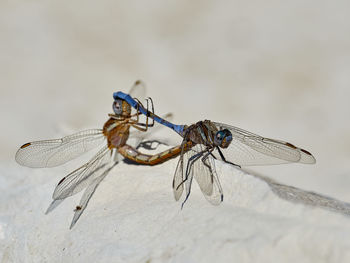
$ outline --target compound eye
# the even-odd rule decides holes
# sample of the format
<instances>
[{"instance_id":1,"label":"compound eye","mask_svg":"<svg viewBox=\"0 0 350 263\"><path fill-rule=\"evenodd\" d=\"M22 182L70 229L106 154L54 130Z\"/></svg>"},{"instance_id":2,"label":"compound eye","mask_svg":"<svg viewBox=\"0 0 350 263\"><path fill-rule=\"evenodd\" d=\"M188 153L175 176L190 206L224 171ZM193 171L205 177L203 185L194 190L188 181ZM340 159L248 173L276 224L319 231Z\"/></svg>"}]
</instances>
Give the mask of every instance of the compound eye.
<instances>
[{"instance_id":1,"label":"compound eye","mask_svg":"<svg viewBox=\"0 0 350 263\"><path fill-rule=\"evenodd\" d=\"M122 100L118 99L116 99L113 103L113 110L116 115L121 115L123 110L122 109Z\"/></svg>"},{"instance_id":2,"label":"compound eye","mask_svg":"<svg viewBox=\"0 0 350 263\"><path fill-rule=\"evenodd\" d=\"M228 129L224 129L217 132L215 138L215 143L216 145L221 147L222 148L227 148L231 142L232 140L232 134Z\"/></svg>"},{"instance_id":3,"label":"compound eye","mask_svg":"<svg viewBox=\"0 0 350 263\"><path fill-rule=\"evenodd\" d=\"M218 131L216 134L216 138L218 141L222 141L225 135L223 131L221 130L222 131Z\"/></svg>"},{"instance_id":4,"label":"compound eye","mask_svg":"<svg viewBox=\"0 0 350 263\"><path fill-rule=\"evenodd\" d=\"M214 143L218 146L220 146L221 145L223 140L225 136L225 134L223 130L221 130L216 133Z\"/></svg>"}]
</instances>

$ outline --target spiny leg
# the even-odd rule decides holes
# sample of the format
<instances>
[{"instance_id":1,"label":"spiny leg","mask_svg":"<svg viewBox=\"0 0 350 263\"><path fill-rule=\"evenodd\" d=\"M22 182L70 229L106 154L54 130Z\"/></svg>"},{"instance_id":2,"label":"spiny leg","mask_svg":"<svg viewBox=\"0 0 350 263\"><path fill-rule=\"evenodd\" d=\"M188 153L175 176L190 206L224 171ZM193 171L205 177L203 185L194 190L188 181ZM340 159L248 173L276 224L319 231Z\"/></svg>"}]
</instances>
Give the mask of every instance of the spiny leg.
<instances>
[{"instance_id":1,"label":"spiny leg","mask_svg":"<svg viewBox=\"0 0 350 263\"><path fill-rule=\"evenodd\" d=\"M183 179L183 181L177 186L176 190L187 181L189 173L191 170L193 163L200 158L203 153L204 152L200 152L194 155L189 158L187 163L185 175L185 179Z\"/></svg>"},{"instance_id":2,"label":"spiny leg","mask_svg":"<svg viewBox=\"0 0 350 263\"><path fill-rule=\"evenodd\" d=\"M154 121L152 118L152 124L148 124L148 119L150 114L149 113L149 104L148 100L152 101L151 102L152 108L152 114L154 114L154 107L153 100L151 98L147 98L146 100L147 104L147 112L148 114L146 116L146 124L144 123L139 123L139 116L137 116L137 120L135 121L134 119L134 124L138 124L137 125L146 127L146 131L148 127L153 127L154 125ZM137 107L137 111L140 116L143 113L139 112L139 107L140 107L144 108L143 104L136 98L134 99L138 102Z\"/></svg>"},{"instance_id":3,"label":"spiny leg","mask_svg":"<svg viewBox=\"0 0 350 263\"><path fill-rule=\"evenodd\" d=\"M140 131L146 132L147 131L147 127L139 127L138 124L130 123L129 123L131 126Z\"/></svg>"},{"instance_id":4,"label":"spiny leg","mask_svg":"<svg viewBox=\"0 0 350 263\"><path fill-rule=\"evenodd\" d=\"M123 116L119 116L113 113L114 114L110 113L109 112L108 116L116 120L120 121L124 121L124 123L131 121L132 121L131 118L141 114L143 113L139 112L134 114L127 116L129 117Z\"/></svg>"},{"instance_id":5,"label":"spiny leg","mask_svg":"<svg viewBox=\"0 0 350 263\"><path fill-rule=\"evenodd\" d=\"M142 130L140 131L145 131L141 126L141 129L137 126L138 123L134 120L130 119L133 117L137 115L142 113L137 113L132 115L131 115L128 117L119 117L113 114L109 114L110 117L118 121L117 125L129 125L135 127L136 129Z\"/></svg>"},{"instance_id":6,"label":"spiny leg","mask_svg":"<svg viewBox=\"0 0 350 263\"><path fill-rule=\"evenodd\" d=\"M150 112L148 110L148 100L152 101L151 102L152 111L152 115L154 115L154 105L153 101L151 97L148 97L147 100L147 120L149 116L150 118ZM154 120L155 119L151 118L152 120L152 124L149 126L152 127L154 126Z\"/></svg>"},{"instance_id":7,"label":"spiny leg","mask_svg":"<svg viewBox=\"0 0 350 263\"><path fill-rule=\"evenodd\" d=\"M146 117L147 128L148 127L153 127L154 125L154 120L155 119L151 118L152 120L152 124L148 124L148 120L150 116L149 107L149 101L150 99L151 103L152 112L151 112L154 116L154 106L153 101L149 96L146 100L147 104L147 113L148 113Z\"/></svg>"},{"instance_id":8,"label":"spiny leg","mask_svg":"<svg viewBox=\"0 0 350 263\"><path fill-rule=\"evenodd\" d=\"M140 101L136 98L134 99L138 102L137 107L137 113L138 115L137 116L136 123L141 126L145 126L140 123L139 122L139 113L140 113L139 109L140 105L143 107L144 107ZM146 125L147 123L147 118L146 120Z\"/></svg>"},{"instance_id":9,"label":"spiny leg","mask_svg":"<svg viewBox=\"0 0 350 263\"><path fill-rule=\"evenodd\" d=\"M150 116L149 109L148 111L149 107L149 99L151 102L152 113L154 116L154 106L153 101L151 97L149 97L146 99L147 103L147 114L148 112L146 119L147 127L153 127L154 125L154 120L155 119L151 118L152 120L152 124L148 124L148 120Z\"/></svg>"},{"instance_id":10,"label":"spiny leg","mask_svg":"<svg viewBox=\"0 0 350 263\"><path fill-rule=\"evenodd\" d=\"M210 165L206 163L207 158L211 155L213 157L215 158L213 159L216 159L214 155L213 156L212 151L216 148L210 148L212 149L208 149L206 154L203 156L201 160L205 166L209 168L210 172L211 171L211 167Z\"/></svg>"},{"instance_id":11,"label":"spiny leg","mask_svg":"<svg viewBox=\"0 0 350 263\"><path fill-rule=\"evenodd\" d=\"M219 147L217 147L217 149L219 153L221 158L224 162L240 168L241 168L241 166L233 163L231 162L226 160L224 156Z\"/></svg>"},{"instance_id":12,"label":"spiny leg","mask_svg":"<svg viewBox=\"0 0 350 263\"><path fill-rule=\"evenodd\" d=\"M125 121L127 119L129 119L123 116L119 116L113 113L109 113L108 116L115 120L121 121Z\"/></svg>"},{"instance_id":13,"label":"spiny leg","mask_svg":"<svg viewBox=\"0 0 350 263\"><path fill-rule=\"evenodd\" d=\"M185 200L182 202L181 208L182 210L185 203L188 199L190 195L191 190L191 186L193 177L191 177L190 180L189 188L186 194Z\"/></svg>"},{"instance_id":14,"label":"spiny leg","mask_svg":"<svg viewBox=\"0 0 350 263\"><path fill-rule=\"evenodd\" d=\"M200 159L200 158L206 150L204 151L202 151L190 157L190 158L188 161L186 168L186 174L185 178L178 187L182 185L183 183L187 181L191 172L191 171L193 168L194 163ZM191 185L193 177L191 177L190 180L191 180L189 184L188 190L186 194L185 200L183 202L181 208L182 209L185 203L189 197L191 190Z\"/></svg>"},{"instance_id":15,"label":"spiny leg","mask_svg":"<svg viewBox=\"0 0 350 263\"><path fill-rule=\"evenodd\" d=\"M140 105L143 107L142 103L137 99L136 98L134 99L138 101L137 108L137 119L135 120L130 120L129 123L130 125L140 131L146 132L148 128L154 126L154 120L152 124L148 124L148 116L146 116L146 124L142 123L139 123L139 115L141 114L138 109ZM148 110L148 99L147 101L147 112ZM154 111L153 105L153 101L152 104L152 110Z\"/></svg>"},{"instance_id":16,"label":"spiny leg","mask_svg":"<svg viewBox=\"0 0 350 263\"><path fill-rule=\"evenodd\" d=\"M215 159L216 159L212 153L212 151L216 148L211 148L206 155L201 159L203 163L210 171L212 177L211 178L212 183L214 183L215 178L217 181L217 186L218 186L221 197L221 203L223 200L223 194L221 185L217 177L216 179L214 174L215 172L216 174L215 168L215 166L213 170L209 163L207 163L209 155L213 156L214 158ZM214 169L214 172L213 171Z\"/></svg>"},{"instance_id":17,"label":"spiny leg","mask_svg":"<svg viewBox=\"0 0 350 263\"><path fill-rule=\"evenodd\" d=\"M137 129L138 130L143 131L147 131L147 128L140 127L138 127L142 125L136 122L138 121L130 119L132 118L132 117L137 116L141 114L143 113L136 113L132 115L130 115L130 117L119 117L115 115L111 114L108 115L114 119L118 120L118 125L125 125L123 124L129 125Z\"/></svg>"}]
</instances>

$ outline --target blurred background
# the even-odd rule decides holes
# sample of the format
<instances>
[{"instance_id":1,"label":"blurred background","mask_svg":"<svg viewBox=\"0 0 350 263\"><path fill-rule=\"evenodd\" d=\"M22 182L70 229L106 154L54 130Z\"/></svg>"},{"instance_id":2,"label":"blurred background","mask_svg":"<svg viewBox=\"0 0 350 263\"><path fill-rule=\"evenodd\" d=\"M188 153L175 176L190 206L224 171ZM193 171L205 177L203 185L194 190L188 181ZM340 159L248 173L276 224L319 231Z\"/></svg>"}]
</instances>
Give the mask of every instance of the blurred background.
<instances>
[{"instance_id":1,"label":"blurred background","mask_svg":"<svg viewBox=\"0 0 350 263\"><path fill-rule=\"evenodd\" d=\"M317 160L316 165L286 165L252 168L253 170L287 184L329 195L350 202L350 123L349 119L350 77L350 1L273 1L169 1L165 0L137 1L23 1L5 1L0 1L0 94L1 141L0 156L2 164L17 169L14 159L15 152L19 146L28 141L60 137L82 129L102 127L112 109L112 93L119 90L127 92L136 79L141 79L147 84L148 96L153 97L157 114L174 112L174 122L190 124L199 120L208 119L233 125L267 137L286 140L312 152ZM169 130L169 136L176 138L176 134Z\"/></svg>"}]
</instances>

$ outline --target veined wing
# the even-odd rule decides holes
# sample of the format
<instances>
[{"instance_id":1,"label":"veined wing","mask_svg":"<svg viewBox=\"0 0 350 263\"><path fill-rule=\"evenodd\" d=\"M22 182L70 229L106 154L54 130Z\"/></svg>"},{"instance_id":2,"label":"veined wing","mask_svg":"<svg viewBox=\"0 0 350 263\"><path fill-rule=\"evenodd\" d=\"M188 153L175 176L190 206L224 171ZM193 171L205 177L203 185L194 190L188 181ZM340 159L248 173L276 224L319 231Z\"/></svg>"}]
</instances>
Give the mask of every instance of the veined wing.
<instances>
[{"instance_id":1,"label":"veined wing","mask_svg":"<svg viewBox=\"0 0 350 263\"><path fill-rule=\"evenodd\" d=\"M202 161L203 156L207 153L202 154L204 149L203 145L198 144L193 147L186 152L181 154L175 173L173 181L173 187L174 195L177 202L180 198L185 188L186 195L185 202L189 196L191 191L193 177L194 177L206 199L212 204L217 205L221 203L223 199L222 189L216 172L214 160L213 156L209 156L204 160Z\"/></svg>"},{"instance_id":2,"label":"veined wing","mask_svg":"<svg viewBox=\"0 0 350 263\"><path fill-rule=\"evenodd\" d=\"M94 179L85 190L78 206L76 207L80 209L75 210L74 216L71 223L70 229L73 227L80 217L86 208L91 198L98 186L101 182L107 175L112 168L113 168L116 163L114 163L104 170L104 172Z\"/></svg>"},{"instance_id":3,"label":"veined wing","mask_svg":"<svg viewBox=\"0 0 350 263\"><path fill-rule=\"evenodd\" d=\"M219 178L216 172L215 161L213 156L209 155L206 159L202 157L196 161L193 165L193 171L194 177L207 201L214 205L219 205L223 200L223 193ZM198 151L203 149L202 145L198 145L196 150Z\"/></svg>"},{"instance_id":4,"label":"veined wing","mask_svg":"<svg viewBox=\"0 0 350 263\"><path fill-rule=\"evenodd\" d=\"M83 131L58 139L38 141L23 144L16 153L15 160L21 165L34 168L45 167L54 167L65 163L96 147L102 143L105 138L101 129L91 129Z\"/></svg>"},{"instance_id":5,"label":"veined wing","mask_svg":"<svg viewBox=\"0 0 350 263\"><path fill-rule=\"evenodd\" d=\"M316 162L316 161L312 154L305 150L295 146L293 144L279 140L265 138L236 127L220 123L213 122L219 130L224 129L228 129L232 134L232 141L228 148L222 150L227 160L235 164L244 166L255 165L264 165L288 163L294 162L298 163L312 164Z\"/></svg>"},{"instance_id":6,"label":"veined wing","mask_svg":"<svg viewBox=\"0 0 350 263\"><path fill-rule=\"evenodd\" d=\"M186 201L189 195L191 187L192 177L193 179L193 174L189 174L187 180L186 179L186 168L188 161L188 159L193 155L198 153L194 150L191 151L192 143L188 144L187 141L187 137L186 135L182 142L181 147L181 151L178 163L175 172L172 185L175 200L177 201L180 199L184 189L184 184L186 188Z\"/></svg>"},{"instance_id":7,"label":"veined wing","mask_svg":"<svg viewBox=\"0 0 350 263\"><path fill-rule=\"evenodd\" d=\"M72 172L66 176L59 182L54 191L53 196L53 200L64 199L75 194L79 192L89 185L93 180L101 175L107 169L109 164L111 160L111 152L109 148L105 146L88 162L79 168Z\"/></svg>"},{"instance_id":8,"label":"veined wing","mask_svg":"<svg viewBox=\"0 0 350 263\"><path fill-rule=\"evenodd\" d=\"M177 166L175 172L172 185L173 189L174 197L177 202L180 198L183 192L184 188L184 183L186 171L186 162L184 165L185 153L185 143L186 139L184 139L181 145L181 152Z\"/></svg>"},{"instance_id":9,"label":"veined wing","mask_svg":"<svg viewBox=\"0 0 350 263\"><path fill-rule=\"evenodd\" d=\"M79 204L75 210L74 216L72 220L70 228L72 228L78 220L86 208L90 200L101 181L106 177L109 172L118 162L108 163L109 158L104 153L104 148L92 160L91 164L95 162L93 160L99 159L99 164L95 170L91 169L90 177L86 178L85 180L75 181L75 187L73 187L74 183L72 180L67 184L65 189L69 189L70 185L71 196L81 190L86 187ZM54 199L48 208L45 214L47 214L56 208L64 199ZM79 173L71 172L71 179L78 179ZM59 184L66 180L68 176L66 176ZM82 171L80 174L84 172L80 168L75 171ZM82 166L87 169L87 165ZM69 193L69 190L65 191ZM94 165L96 166L96 162Z\"/></svg>"}]
</instances>

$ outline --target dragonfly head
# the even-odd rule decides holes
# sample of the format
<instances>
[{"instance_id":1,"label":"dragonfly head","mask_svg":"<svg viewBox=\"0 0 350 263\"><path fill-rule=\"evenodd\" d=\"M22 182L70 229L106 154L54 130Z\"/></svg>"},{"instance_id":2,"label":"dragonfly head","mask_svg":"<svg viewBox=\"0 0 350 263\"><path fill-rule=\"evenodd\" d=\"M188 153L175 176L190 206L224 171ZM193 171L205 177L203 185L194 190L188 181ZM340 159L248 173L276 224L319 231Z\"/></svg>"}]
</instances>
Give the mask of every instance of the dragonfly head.
<instances>
[{"instance_id":1,"label":"dragonfly head","mask_svg":"<svg viewBox=\"0 0 350 263\"><path fill-rule=\"evenodd\" d=\"M219 130L215 135L214 141L215 145L220 146L222 148L227 148L230 144L232 140L232 133L227 129L222 129L224 130Z\"/></svg>"},{"instance_id":2,"label":"dragonfly head","mask_svg":"<svg viewBox=\"0 0 350 263\"><path fill-rule=\"evenodd\" d=\"M115 99L112 106L113 108L114 113L118 116L130 116L131 112L131 106L125 101L121 99Z\"/></svg>"}]
</instances>

